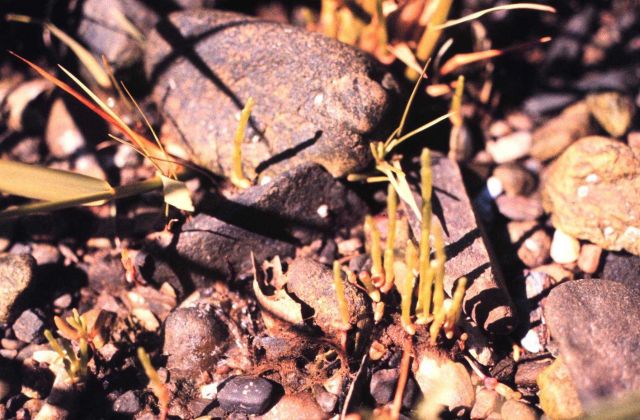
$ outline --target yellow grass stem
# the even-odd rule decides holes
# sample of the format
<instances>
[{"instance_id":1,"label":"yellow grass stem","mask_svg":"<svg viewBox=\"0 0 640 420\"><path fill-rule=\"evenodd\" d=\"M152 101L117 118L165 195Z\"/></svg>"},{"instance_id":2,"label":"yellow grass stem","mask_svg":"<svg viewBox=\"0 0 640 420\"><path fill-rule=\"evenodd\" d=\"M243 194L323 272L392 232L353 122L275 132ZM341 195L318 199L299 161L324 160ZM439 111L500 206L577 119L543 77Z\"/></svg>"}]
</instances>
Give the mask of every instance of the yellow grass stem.
<instances>
[{"instance_id":1,"label":"yellow grass stem","mask_svg":"<svg viewBox=\"0 0 640 420\"><path fill-rule=\"evenodd\" d=\"M244 174L242 167L242 153L241 148L245 133L250 117L252 109L255 103L254 98L249 98L241 112L240 117L234 138L233 148L231 182L239 188L247 188L251 186L251 182Z\"/></svg>"},{"instance_id":2,"label":"yellow grass stem","mask_svg":"<svg viewBox=\"0 0 640 420\"><path fill-rule=\"evenodd\" d=\"M349 319L350 319L347 301L346 299L341 266L339 261L333 261L333 279L340 313L343 324L343 328L347 331L350 327Z\"/></svg>"}]
</instances>

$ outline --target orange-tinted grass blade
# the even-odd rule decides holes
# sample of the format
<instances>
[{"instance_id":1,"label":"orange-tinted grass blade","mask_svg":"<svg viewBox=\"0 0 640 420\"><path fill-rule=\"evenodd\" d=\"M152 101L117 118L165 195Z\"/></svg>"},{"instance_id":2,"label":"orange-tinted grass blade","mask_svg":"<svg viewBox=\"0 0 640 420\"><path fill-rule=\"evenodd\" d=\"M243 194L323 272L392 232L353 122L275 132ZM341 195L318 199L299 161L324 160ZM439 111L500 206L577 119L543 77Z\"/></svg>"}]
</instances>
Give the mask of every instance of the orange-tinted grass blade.
<instances>
[{"instance_id":1,"label":"orange-tinted grass blade","mask_svg":"<svg viewBox=\"0 0 640 420\"><path fill-rule=\"evenodd\" d=\"M108 123L114 125L121 131L131 137L131 132L134 138L130 140L137 144L142 149L158 151L156 145L151 141L136 133L131 131L128 127L123 127L122 124L101 109L66 83L62 81L34 63L26 59L12 51L7 51L11 54L25 63L44 78L52 82L58 87L75 98L81 103L99 116Z\"/></svg>"},{"instance_id":2,"label":"orange-tinted grass blade","mask_svg":"<svg viewBox=\"0 0 640 420\"><path fill-rule=\"evenodd\" d=\"M440 69L440 75L445 75L449 74L463 66L480 61L490 59L511 52L528 48L539 43L545 43L550 41L552 37L544 37L537 41L520 44L500 50L498 49L494 49L470 53L457 54L446 62Z\"/></svg>"}]
</instances>

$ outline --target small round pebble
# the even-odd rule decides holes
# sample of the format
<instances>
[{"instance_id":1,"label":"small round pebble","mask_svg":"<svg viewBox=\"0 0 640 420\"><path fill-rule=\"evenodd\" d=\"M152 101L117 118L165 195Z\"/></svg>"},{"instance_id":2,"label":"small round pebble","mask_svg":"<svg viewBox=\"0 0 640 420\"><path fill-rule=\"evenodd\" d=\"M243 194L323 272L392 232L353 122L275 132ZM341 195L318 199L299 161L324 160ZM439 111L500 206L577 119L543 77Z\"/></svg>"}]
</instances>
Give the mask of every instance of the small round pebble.
<instances>
[{"instance_id":1,"label":"small round pebble","mask_svg":"<svg viewBox=\"0 0 640 420\"><path fill-rule=\"evenodd\" d=\"M218 401L221 407L226 411L247 414L263 414L271 406L276 395L275 388L271 382L263 378L250 376L236 376L225 383L222 388L218 391Z\"/></svg>"},{"instance_id":2,"label":"small round pebble","mask_svg":"<svg viewBox=\"0 0 640 420\"><path fill-rule=\"evenodd\" d=\"M556 263L563 264L570 264L576 262L579 256L580 250L580 244L577 239L565 233L561 229L556 229L553 236L550 253L551 257Z\"/></svg>"}]
</instances>

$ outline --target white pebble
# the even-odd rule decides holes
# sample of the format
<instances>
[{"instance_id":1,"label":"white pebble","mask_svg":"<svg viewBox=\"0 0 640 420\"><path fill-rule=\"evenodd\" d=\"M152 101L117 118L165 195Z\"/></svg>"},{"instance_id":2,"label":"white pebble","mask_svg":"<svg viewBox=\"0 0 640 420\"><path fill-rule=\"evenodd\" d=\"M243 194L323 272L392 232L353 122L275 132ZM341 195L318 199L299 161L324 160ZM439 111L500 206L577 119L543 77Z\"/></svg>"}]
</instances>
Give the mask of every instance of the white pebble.
<instances>
[{"instance_id":1,"label":"white pebble","mask_svg":"<svg viewBox=\"0 0 640 420\"><path fill-rule=\"evenodd\" d=\"M329 209L327 205L325 204L323 204L317 208L317 214L323 219L328 217L329 213Z\"/></svg>"},{"instance_id":2,"label":"white pebble","mask_svg":"<svg viewBox=\"0 0 640 420\"><path fill-rule=\"evenodd\" d=\"M494 142L487 143L486 149L493 158L495 162L499 164L514 161L528 155L532 145L532 136L530 132L524 131L520 131L500 138Z\"/></svg>"},{"instance_id":3,"label":"white pebble","mask_svg":"<svg viewBox=\"0 0 640 420\"><path fill-rule=\"evenodd\" d=\"M578 260L580 249L580 244L578 240L558 229L556 229L553 236L550 253L554 262L561 264L570 264Z\"/></svg>"},{"instance_id":4,"label":"white pebble","mask_svg":"<svg viewBox=\"0 0 640 420\"><path fill-rule=\"evenodd\" d=\"M486 184L487 189L491 197L494 199L501 195L504 191L504 188L502 182L496 177L491 176L493 177L488 178Z\"/></svg>"},{"instance_id":5,"label":"white pebble","mask_svg":"<svg viewBox=\"0 0 640 420\"><path fill-rule=\"evenodd\" d=\"M520 340L520 345L526 350L531 353L540 353L543 349L540 340L537 333L532 329L527 332L527 334Z\"/></svg>"}]
</instances>

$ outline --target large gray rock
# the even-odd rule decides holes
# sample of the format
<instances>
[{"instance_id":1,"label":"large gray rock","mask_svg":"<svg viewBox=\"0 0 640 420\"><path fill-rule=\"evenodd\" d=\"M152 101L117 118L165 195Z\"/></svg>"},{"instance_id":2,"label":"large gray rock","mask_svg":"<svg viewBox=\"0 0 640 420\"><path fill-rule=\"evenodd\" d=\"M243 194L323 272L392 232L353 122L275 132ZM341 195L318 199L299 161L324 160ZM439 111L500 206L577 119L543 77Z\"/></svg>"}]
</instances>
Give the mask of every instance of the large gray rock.
<instances>
[{"instance_id":1,"label":"large gray rock","mask_svg":"<svg viewBox=\"0 0 640 420\"><path fill-rule=\"evenodd\" d=\"M11 315L15 315L15 310L20 296L23 295L34 280L35 259L29 255L0 254L0 324L8 322Z\"/></svg>"},{"instance_id":2,"label":"large gray rock","mask_svg":"<svg viewBox=\"0 0 640 420\"><path fill-rule=\"evenodd\" d=\"M152 96L167 118L162 131L165 139L181 146L191 159L218 174L229 174L232 163L232 148L238 113L250 97L256 101L242 149L243 167L248 176L265 175L272 176L303 162L320 163L337 177L363 168L371 159L367 140L383 138L376 133L390 104L391 91L396 86L390 75L377 67L365 53L332 39L291 26L259 20L239 14L210 10L194 10L171 14L167 20L160 22L149 38L145 59L146 72L153 87Z\"/></svg>"},{"instance_id":3,"label":"large gray rock","mask_svg":"<svg viewBox=\"0 0 640 420\"><path fill-rule=\"evenodd\" d=\"M564 283L552 290L544 307L545 318L553 339L558 342L561 357L569 370L581 401L587 407L602 398L616 397L628 392L640 390L640 295L640 290L630 288L620 283L604 280L582 280Z\"/></svg>"},{"instance_id":4,"label":"large gray rock","mask_svg":"<svg viewBox=\"0 0 640 420\"><path fill-rule=\"evenodd\" d=\"M310 164L300 166L277 177L267 184L251 187L230 200L220 197L210 198L211 208L205 209L185 223L165 251L166 258L173 266L177 274L189 279L197 286L205 285L215 280L251 270L251 252L260 261L278 255L282 257L293 256L297 246L308 243L342 227L354 224L362 219L366 206L357 196L318 165Z\"/></svg>"}]
</instances>

